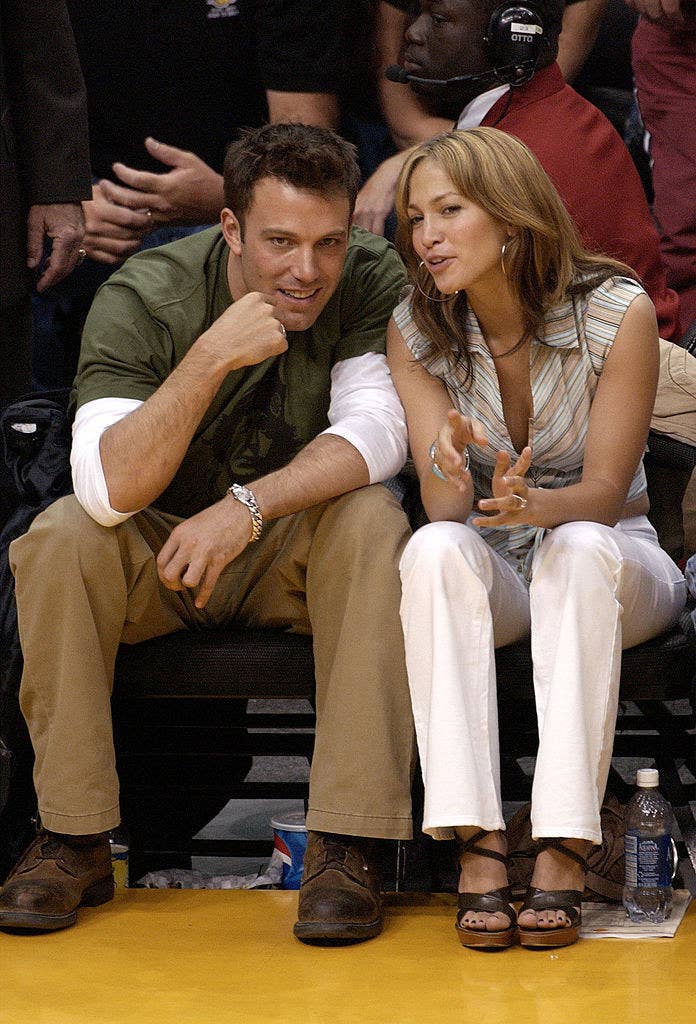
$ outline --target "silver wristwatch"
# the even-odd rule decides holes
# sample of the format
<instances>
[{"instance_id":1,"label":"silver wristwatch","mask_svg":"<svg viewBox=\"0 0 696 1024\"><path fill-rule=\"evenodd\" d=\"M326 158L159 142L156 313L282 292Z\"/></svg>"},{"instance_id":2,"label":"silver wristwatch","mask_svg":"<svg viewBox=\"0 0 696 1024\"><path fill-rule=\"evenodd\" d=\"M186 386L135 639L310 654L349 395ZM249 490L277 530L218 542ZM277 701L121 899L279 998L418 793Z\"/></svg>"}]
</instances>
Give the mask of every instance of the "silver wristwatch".
<instances>
[{"instance_id":1,"label":"silver wristwatch","mask_svg":"<svg viewBox=\"0 0 696 1024\"><path fill-rule=\"evenodd\" d=\"M229 487L227 493L243 504L247 506L251 516L252 526L250 542L258 541L261 535L263 527L263 518L257 501L251 490L241 484L235 483Z\"/></svg>"}]
</instances>

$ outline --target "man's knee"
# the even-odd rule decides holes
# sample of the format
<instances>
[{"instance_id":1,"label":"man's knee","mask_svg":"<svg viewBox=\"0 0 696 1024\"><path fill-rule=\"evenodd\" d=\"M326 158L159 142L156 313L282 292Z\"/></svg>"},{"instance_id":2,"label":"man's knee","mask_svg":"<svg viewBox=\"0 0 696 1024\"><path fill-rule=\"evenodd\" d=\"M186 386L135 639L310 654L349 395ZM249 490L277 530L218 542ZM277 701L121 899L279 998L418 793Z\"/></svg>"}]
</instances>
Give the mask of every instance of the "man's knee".
<instances>
[{"instance_id":1,"label":"man's knee","mask_svg":"<svg viewBox=\"0 0 696 1024\"><path fill-rule=\"evenodd\" d=\"M73 494L69 495L55 502L35 518L27 533L13 541L9 550L10 565L15 575L26 563L34 575L43 567L46 571L53 572L58 561L77 551L89 552L97 549L108 541L112 531L98 524L88 516Z\"/></svg>"},{"instance_id":2,"label":"man's knee","mask_svg":"<svg viewBox=\"0 0 696 1024\"><path fill-rule=\"evenodd\" d=\"M400 504L393 494L381 484L363 487L347 493L328 503L321 518L320 529L330 529L334 542L348 548L378 547L386 541L396 541L399 546L411 536L407 518Z\"/></svg>"}]
</instances>

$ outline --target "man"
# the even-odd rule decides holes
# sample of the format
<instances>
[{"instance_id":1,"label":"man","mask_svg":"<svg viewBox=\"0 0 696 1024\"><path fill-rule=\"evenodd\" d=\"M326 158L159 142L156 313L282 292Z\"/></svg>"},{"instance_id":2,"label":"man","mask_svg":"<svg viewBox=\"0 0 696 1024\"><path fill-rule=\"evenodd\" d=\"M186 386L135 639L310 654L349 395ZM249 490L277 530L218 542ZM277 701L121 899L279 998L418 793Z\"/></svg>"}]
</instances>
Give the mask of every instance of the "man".
<instances>
[{"instance_id":1,"label":"man","mask_svg":"<svg viewBox=\"0 0 696 1024\"><path fill-rule=\"evenodd\" d=\"M120 821L109 703L116 646L190 626L200 628L233 620L252 626L286 626L313 634L317 682L317 735L310 782L309 839L296 933L300 939L357 941L377 935L382 924L372 839L409 837L412 726L399 619L398 560L409 531L403 512L386 487L368 485L395 473L406 458L405 423L383 356L385 326L405 279L399 259L386 241L349 227L359 179L352 147L325 128L277 124L252 131L231 146L225 164L225 197L220 226L134 257L102 287L86 322L79 370L72 461L76 495L53 504L11 548L25 666L20 698L36 754L35 782L44 830L12 873L0 898L0 926L51 930L73 924L78 906L110 900L112 885L106 832Z\"/></svg>"},{"instance_id":2,"label":"man","mask_svg":"<svg viewBox=\"0 0 696 1024\"><path fill-rule=\"evenodd\" d=\"M541 0L509 7L526 8L543 23L544 31L536 63L528 68L525 82L510 88L508 73L494 71L496 62L487 38L492 13L501 6L494 0L476 3L465 0L422 0L420 14L408 27L402 62L407 73L418 78L446 80L460 75L471 78L445 86L411 82L411 87L439 118L439 130L456 120L456 127L493 126L517 136L532 149L558 190L588 247L627 262L639 275L657 310L661 336L674 341L680 336L679 303L676 294L666 286L657 237L638 175L624 144L603 115L566 85L555 61L564 6L563 0ZM356 222L372 230L382 230L384 210L392 204L395 181L408 153L402 152L386 160L364 187L356 208ZM410 0L389 1L407 10Z\"/></svg>"},{"instance_id":3,"label":"man","mask_svg":"<svg viewBox=\"0 0 696 1024\"><path fill-rule=\"evenodd\" d=\"M64 278L76 264L85 226L79 201L89 195L86 98L72 32L63 0L2 0L0 7L0 101L2 124L0 147L0 174L2 182L2 211L0 239L0 410L29 389L31 381L31 338L30 293L33 275L39 291ZM6 469L0 463L0 528L12 507L11 486ZM43 264L44 244L49 239L51 246L47 261Z\"/></svg>"}]
</instances>

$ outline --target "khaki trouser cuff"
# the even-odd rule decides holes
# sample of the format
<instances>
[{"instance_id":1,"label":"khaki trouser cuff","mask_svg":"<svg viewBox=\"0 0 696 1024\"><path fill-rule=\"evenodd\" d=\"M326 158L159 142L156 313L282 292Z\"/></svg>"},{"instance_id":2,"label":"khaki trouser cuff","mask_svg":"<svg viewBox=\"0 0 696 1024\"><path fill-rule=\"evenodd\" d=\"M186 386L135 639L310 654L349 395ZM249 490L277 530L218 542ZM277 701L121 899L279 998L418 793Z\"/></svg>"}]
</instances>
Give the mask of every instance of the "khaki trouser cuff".
<instances>
[{"instance_id":1,"label":"khaki trouser cuff","mask_svg":"<svg viewBox=\"0 0 696 1024\"><path fill-rule=\"evenodd\" d=\"M382 839L399 839L408 840L413 838L412 822L410 816L398 817L355 815L349 815L314 809L310 807L306 819L307 828L313 831L328 832L359 837Z\"/></svg>"},{"instance_id":2,"label":"khaki trouser cuff","mask_svg":"<svg viewBox=\"0 0 696 1024\"><path fill-rule=\"evenodd\" d=\"M117 804L107 810L99 813L84 815L69 815L40 810L40 815L42 826L49 831L69 835L89 835L105 832L115 828L120 824L120 814L119 805Z\"/></svg>"}]
</instances>

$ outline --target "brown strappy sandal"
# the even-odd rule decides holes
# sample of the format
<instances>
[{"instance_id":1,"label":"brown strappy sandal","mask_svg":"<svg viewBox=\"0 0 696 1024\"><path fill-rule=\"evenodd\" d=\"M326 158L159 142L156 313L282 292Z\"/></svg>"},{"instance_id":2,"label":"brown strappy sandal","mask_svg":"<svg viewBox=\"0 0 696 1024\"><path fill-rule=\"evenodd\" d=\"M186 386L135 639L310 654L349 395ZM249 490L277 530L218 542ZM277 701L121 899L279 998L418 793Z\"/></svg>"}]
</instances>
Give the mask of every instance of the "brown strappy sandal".
<instances>
[{"instance_id":1,"label":"brown strappy sandal","mask_svg":"<svg viewBox=\"0 0 696 1024\"><path fill-rule=\"evenodd\" d=\"M516 913L512 904L512 891L509 885L484 893L459 893L457 918L455 926L461 943L464 947L486 950L498 950L510 947L516 939L517 923ZM467 912L472 910L487 913L503 913L511 921L508 928L494 931L478 930L465 927L460 923ZM507 865L507 857L497 851L491 850L475 845L478 840L487 833L482 829L460 844L459 855L469 852L496 860Z\"/></svg>"},{"instance_id":2,"label":"brown strappy sandal","mask_svg":"<svg viewBox=\"0 0 696 1024\"><path fill-rule=\"evenodd\" d=\"M520 913L526 910L536 911L559 910L566 914L571 922L568 926L558 928L545 928L539 927L532 929L519 926L520 944L527 948L556 948L573 944L578 940L581 921L581 907L583 892L576 890L544 890L529 886ZM557 850L586 869L586 860L583 856L563 845L563 839L543 839L539 841L540 852L550 847Z\"/></svg>"}]
</instances>

